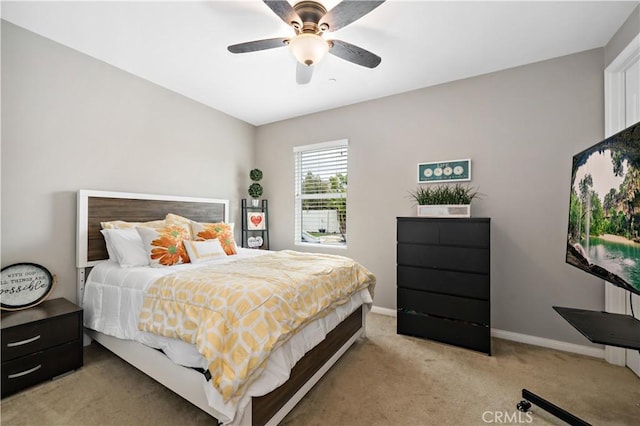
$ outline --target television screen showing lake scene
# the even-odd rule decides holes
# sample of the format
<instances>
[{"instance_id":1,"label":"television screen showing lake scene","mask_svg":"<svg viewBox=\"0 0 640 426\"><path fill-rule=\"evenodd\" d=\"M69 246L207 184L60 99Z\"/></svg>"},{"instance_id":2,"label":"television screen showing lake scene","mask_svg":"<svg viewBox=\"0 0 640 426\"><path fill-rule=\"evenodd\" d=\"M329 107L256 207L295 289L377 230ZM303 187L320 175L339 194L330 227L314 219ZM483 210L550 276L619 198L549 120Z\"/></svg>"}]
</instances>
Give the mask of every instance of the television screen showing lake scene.
<instances>
[{"instance_id":1,"label":"television screen showing lake scene","mask_svg":"<svg viewBox=\"0 0 640 426\"><path fill-rule=\"evenodd\" d=\"M640 122L610 137L573 157L566 262L597 276L615 285L640 295Z\"/></svg>"}]
</instances>

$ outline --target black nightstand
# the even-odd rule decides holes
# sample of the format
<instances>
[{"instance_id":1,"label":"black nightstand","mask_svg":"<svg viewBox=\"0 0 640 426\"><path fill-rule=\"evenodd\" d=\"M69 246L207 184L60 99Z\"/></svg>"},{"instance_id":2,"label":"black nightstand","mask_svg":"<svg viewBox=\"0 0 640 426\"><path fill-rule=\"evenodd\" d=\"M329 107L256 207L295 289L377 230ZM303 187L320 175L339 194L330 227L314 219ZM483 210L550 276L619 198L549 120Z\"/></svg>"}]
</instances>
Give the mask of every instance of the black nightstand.
<instances>
[{"instance_id":1,"label":"black nightstand","mask_svg":"<svg viewBox=\"0 0 640 426\"><path fill-rule=\"evenodd\" d=\"M1 396L4 397L30 386L37 384L72 370L80 368L83 364L83 309L61 297L46 301L34 307L19 311L1 313L1 348L2 363Z\"/></svg>"}]
</instances>

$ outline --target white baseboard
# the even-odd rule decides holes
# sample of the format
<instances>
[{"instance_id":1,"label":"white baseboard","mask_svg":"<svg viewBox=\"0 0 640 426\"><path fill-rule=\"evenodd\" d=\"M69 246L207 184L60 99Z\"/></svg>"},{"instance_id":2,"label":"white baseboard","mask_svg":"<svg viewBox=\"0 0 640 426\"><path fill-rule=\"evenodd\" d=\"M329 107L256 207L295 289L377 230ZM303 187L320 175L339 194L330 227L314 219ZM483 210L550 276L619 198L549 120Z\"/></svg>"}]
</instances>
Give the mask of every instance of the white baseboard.
<instances>
[{"instance_id":1,"label":"white baseboard","mask_svg":"<svg viewBox=\"0 0 640 426\"><path fill-rule=\"evenodd\" d=\"M493 337L552 349L604 359L605 357L605 352L604 348L596 348L588 346L574 344L546 338L528 335L496 329L492 329L491 334ZM397 311L395 310L376 306L372 306L371 312L373 313L395 317L397 317Z\"/></svg>"},{"instance_id":2,"label":"white baseboard","mask_svg":"<svg viewBox=\"0 0 640 426\"><path fill-rule=\"evenodd\" d=\"M380 307L373 305L370 312L374 313L388 316L397 317L397 310Z\"/></svg>"},{"instance_id":3,"label":"white baseboard","mask_svg":"<svg viewBox=\"0 0 640 426\"><path fill-rule=\"evenodd\" d=\"M494 337L547 348L594 357L604 359L605 353L604 348L599 348L575 344L555 340L551 339L496 329L492 329L491 334Z\"/></svg>"}]
</instances>

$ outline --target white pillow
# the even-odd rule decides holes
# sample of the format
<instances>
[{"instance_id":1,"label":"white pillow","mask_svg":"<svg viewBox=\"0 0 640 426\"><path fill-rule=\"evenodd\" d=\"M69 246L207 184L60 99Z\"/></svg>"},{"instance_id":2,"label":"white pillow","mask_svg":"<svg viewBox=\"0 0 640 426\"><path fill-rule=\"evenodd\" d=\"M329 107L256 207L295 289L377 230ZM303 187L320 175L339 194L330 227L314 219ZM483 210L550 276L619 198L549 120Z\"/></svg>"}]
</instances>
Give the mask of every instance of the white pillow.
<instances>
[{"instance_id":1,"label":"white pillow","mask_svg":"<svg viewBox=\"0 0 640 426\"><path fill-rule=\"evenodd\" d=\"M149 265L149 259L145 250L142 239L135 228L129 228L127 229L104 229L99 231L104 235L108 251L110 245L111 251L115 258L122 267L144 266Z\"/></svg>"},{"instance_id":2,"label":"white pillow","mask_svg":"<svg viewBox=\"0 0 640 426\"><path fill-rule=\"evenodd\" d=\"M118 260L115 254L115 251L112 246L109 233L105 233L102 229L100 232L102 233L105 241L105 243L109 258L109 261L118 262Z\"/></svg>"},{"instance_id":3,"label":"white pillow","mask_svg":"<svg viewBox=\"0 0 640 426\"><path fill-rule=\"evenodd\" d=\"M219 240L215 239L203 241L184 240L183 242L190 259L191 263L198 263L208 261L210 260L227 256Z\"/></svg>"}]
</instances>

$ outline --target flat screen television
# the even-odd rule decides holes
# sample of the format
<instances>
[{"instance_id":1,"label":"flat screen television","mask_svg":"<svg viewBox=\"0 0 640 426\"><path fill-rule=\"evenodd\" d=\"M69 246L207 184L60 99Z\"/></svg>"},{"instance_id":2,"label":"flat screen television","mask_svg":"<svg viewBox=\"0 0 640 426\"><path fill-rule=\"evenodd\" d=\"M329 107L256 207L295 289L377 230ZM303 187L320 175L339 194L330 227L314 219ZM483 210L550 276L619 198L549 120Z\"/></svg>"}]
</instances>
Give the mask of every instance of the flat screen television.
<instances>
[{"instance_id":1,"label":"flat screen television","mask_svg":"<svg viewBox=\"0 0 640 426\"><path fill-rule=\"evenodd\" d=\"M593 146L573 156L566 256L566 262L628 291L640 295L640 121Z\"/></svg>"}]
</instances>

